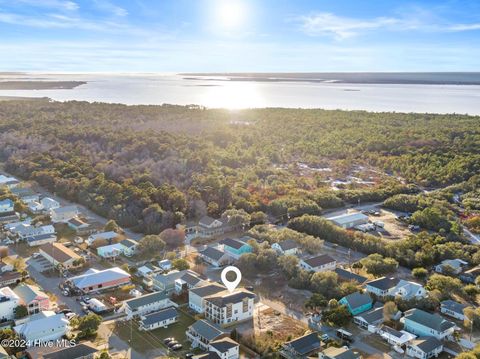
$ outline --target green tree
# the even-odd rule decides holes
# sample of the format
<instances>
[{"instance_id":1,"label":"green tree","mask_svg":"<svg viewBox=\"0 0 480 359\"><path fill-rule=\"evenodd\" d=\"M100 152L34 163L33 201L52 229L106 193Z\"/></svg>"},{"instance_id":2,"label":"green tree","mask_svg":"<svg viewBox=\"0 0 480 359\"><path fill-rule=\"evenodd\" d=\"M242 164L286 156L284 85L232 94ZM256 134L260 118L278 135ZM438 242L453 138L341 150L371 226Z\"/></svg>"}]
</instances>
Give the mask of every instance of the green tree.
<instances>
[{"instance_id":1,"label":"green tree","mask_svg":"<svg viewBox=\"0 0 480 359\"><path fill-rule=\"evenodd\" d=\"M425 280L428 275L428 270L422 267L417 267L412 270L412 275L416 278L421 280Z\"/></svg>"},{"instance_id":2,"label":"green tree","mask_svg":"<svg viewBox=\"0 0 480 359\"><path fill-rule=\"evenodd\" d=\"M140 239L138 244L139 250L143 252L144 253L149 253L153 256L155 253L163 251L165 248L165 243L161 238L160 236L156 235L148 235Z\"/></svg>"},{"instance_id":3,"label":"green tree","mask_svg":"<svg viewBox=\"0 0 480 359\"><path fill-rule=\"evenodd\" d=\"M172 262L172 266L176 269L181 271L182 270L186 270L190 268L190 266L188 262L185 259L181 258L177 258L179 259L174 259Z\"/></svg>"},{"instance_id":4,"label":"green tree","mask_svg":"<svg viewBox=\"0 0 480 359\"><path fill-rule=\"evenodd\" d=\"M15 308L14 313L15 311L15 319L20 319L25 317L28 316L28 308L24 305L19 305Z\"/></svg>"},{"instance_id":5,"label":"green tree","mask_svg":"<svg viewBox=\"0 0 480 359\"><path fill-rule=\"evenodd\" d=\"M104 229L106 231L113 231L118 233L120 231L120 227L118 225L115 220L110 220L105 224Z\"/></svg>"},{"instance_id":6,"label":"green tree","mask_svg":"<svg viewBox=\"0 0 480 359\"><path fill-rule=\"evenodd\" d=\"M95 335L99 327L102 320L102 319L103 318L98 315L93 313L90 313L86 315L77 319L78 320L77 324L77 328L80 332L81 333L81 337L85 337Z\"/></svg>"}]
</instances>

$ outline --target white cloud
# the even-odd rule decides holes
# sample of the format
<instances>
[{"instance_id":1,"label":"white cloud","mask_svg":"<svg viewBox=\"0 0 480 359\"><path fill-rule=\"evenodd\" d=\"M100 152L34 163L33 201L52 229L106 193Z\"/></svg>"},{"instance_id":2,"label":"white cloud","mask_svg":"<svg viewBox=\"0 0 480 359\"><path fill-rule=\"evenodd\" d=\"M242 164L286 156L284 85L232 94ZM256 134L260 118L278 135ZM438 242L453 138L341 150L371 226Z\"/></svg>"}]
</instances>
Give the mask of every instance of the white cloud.
<instances>
[{"instance_id":1,"label":"white cloud","mask_svg":"<svg viewBox=\"0 0 480 359\"><path fill-rule=\"evenodd\" d=\"M443 32L456 32L480 30L480 23L464 24L451 23L441 19L425 11L416 11L412 14L395 17L380 17L369 19L364 19L344 17L329 13L317 13L296 18L300 23L302 31L308 35L313 36L331 36L338 40L342 40L376 30L401 31Z\"/></svg>"},{"instance_id":2,"label":"white cloud","mask_svg":"<svg viewBox=\"0 0 480 359\"><path fill-rule=\"evenodd\" d=\"M17 0L18 3L21 3L26 4L32 6L46 8L50 8L58 10L73 11L77 10L79 9L79 5L75 2L71 1L55 0Z\"/></svg>"},{"instance_id":3,"label":"white cloud","mask_svg":"<svg viewBox=\"0 0 480 359\"><path fill-rule=\"evenodd\" d=\"M122 7L118 6L111 2L106 0L95 0L94 3L97 9L104 11L112 15L120 17L123 17L128 15L128 11Z\"/></svg>"}]
</instances>

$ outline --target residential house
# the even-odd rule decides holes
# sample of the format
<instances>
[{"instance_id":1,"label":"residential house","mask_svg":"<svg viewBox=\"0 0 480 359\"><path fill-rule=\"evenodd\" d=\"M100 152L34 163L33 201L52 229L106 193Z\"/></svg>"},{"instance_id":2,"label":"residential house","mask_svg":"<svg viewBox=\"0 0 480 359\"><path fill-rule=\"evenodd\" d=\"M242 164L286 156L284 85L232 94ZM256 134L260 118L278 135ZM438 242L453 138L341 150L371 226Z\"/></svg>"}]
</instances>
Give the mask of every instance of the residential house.
<instances>
[{"instance_id":1,"label":"residential house","mask_svg":"<svg viewBox=\"0 0 480 359\"><path fill-rule=\"evenodd\" d=\"M0 261L0 273L9 272L13 271L14 270L14 266L12 264L8 264L2 261L1 263Z\"/></svg>"},{"instance_id":2,"label":"residential house","mask_svg":"<svg viewBox=\"0 0 480 359\"><path fill-rule=\"evenodd\" d=\"M81 218L76 217L69 219L67 222L68 227L75 231L77 234L81 235L91 233L92 229L92 226L88 223L84 222Z\"/></svg>"},{"instance_id":3,"label":"residential house","mask_svg":"<svg viewBox=\"0 0 480 359\"><path fill-rule=\"evenodd\" d=\"M386 325L382 325L377 331L380 336L391 345L401 347L412 340L416 338L416 335L410 333L404 330L399 331L390 327Z\"/></svg>"},{"instance_id":4,"label":"residential house","mask_svg":"<svg viewBox=\"0 0 480 359\"><path fill-rule=\"evenodd\" d=\"M401 320L404 324L404 330L409 332L418 336L432 336L440 340L452 335L455 329L456 325L437 314L431 314L419 309L411 309L406 311L404 316Z\"/></svg>"},{"instance_id":5,"label":"residential house","mask_svg":"<svg viewBox=\"0 0 480 359\"><path fill-rule=\"evenodd\" d=\"M14 207L14 202L10 199L5 199L0 201L0 215L7 215L12 214L15 212Z\"/></svg>"},{"instance_id":6,"label":"residential house","mask_svg":"<svg viewBox=\"0 0 480 359\"><path fill-rule=\"evenodd\" d=\"M54 234L39 234L41 235L30 236L25 239L29 247L44 245L42 244L52 243L56 242L57 238L58 237Z\"/></svg>"},{"instance_id":7,"label":"residential house","mask_svg":"<svg viewBox=\"0 0 480 359\"><path fill-rule=\"evenodd\" d=\"M20 283L22 279L22 275L20 272L14 271L8 271L6 272L0 273L0 287L2 287Z\"/></svg>"},{"instance_id":8,"label":"residential house","mask_svg":"<svg viewBox=\"0 0 480 359\"><path fill-rule=\"evenodd\" d=\"M283 357L288 359L305 358L314 354L320 350L321 342L318 336L318 332L313 332L287 342L283 344L279 353Z\"/></svg>"},{"instance_id":9,"label":"residential house","mask_svg":"<svg viewBox=\"0 0 480 359\"><path fill-rule=\"evenodd\" d=\"M356 282L356 283L361 285L365 283L365 282L369 279L365 277L354 273L345 269L341 268L335 268L334 272L338 275L338 279L342 281L349 282Z\"/></svg>"},{"instance_id":10,"label":"residential house","mask_svg":"<svg viewBox=\"0 0 480 359\"><path fill-rule=\"evenodd\" d=\"M471 284L475 284L476 282L477 277L480 276L480 266L477 266L468 270L467 270L459 275L459 277L463 282Z\"/></svg>"},{"instance_id":11,"label":"residential house","mask_svg":"<svg viewBox=\"0 0 480 359\"><path fill-rule=\"evenodd\" d=\"M248 291L244 290L240 290L233 293L227 291L215 294L205 298L205 310L204 312L205 318L216 324L224 326L243 321L253 318L254 304L255 295Z\"/></svg>"},{"instance_id":12,"label":"residential house","mask_svg":"<svg viewBox=\"0 0 480 359\"><path fill-rule=\"evenodd\" d=\"M50 309L50 300L47 294L40 290L40 288L36 286L24 284L20 284L13 289L13 290L19 298L21 304L27 307L29 315L34 314Z\"/></svg>"},{"instance_id":13,"label":"residential house","mask_svg":"<svg viewBox=\"0 0 480 359\"><path fill-rule=\"evenodd\" d=\"M154 289L161 292L165 292L168 294L175 290L175 281L183 276L187 271L185 270L180 271L174 270L170 272L165 274L159 274L155 275L152 279L152 285Z\"/></svg>"},{"instance_id":14,"label":"residential house","mask_svg":"<svg viewBox=\"0 0 480 359\"><path fill-rule=\"evenodd\" d=\"M24 224L22 223L11 230L10 232L17 235L19 239L23 240L29 237L37 236L47 234L53 234L55 233L55 229L53 225L35 226L28 224Z\"/></svg>"},{"instance_id":15,"label":"residential house","mask_svg":"<svg viewBox=\"0 0 480 359\"><path fill-rule=\"evenodd\" d=\"M208 350L210 343L219 339L224 338L229 336L229 332L223 329L218 326L211 323L206 320L199 320L189 326L186 332L186 336L191 343L191 348L199 348L203 350Z\"/></svg>"},{"instance_id":16,"label":"residential house","mask_svg":"<svg viewBox=\"0 0 480 359\"><path fill-rule=\"evenodd\" d=\"M0 187L6 187L10 189L16 187L19 183L20 185L20 181L13 177L2 175L0 175Z\"/></svg>"},{"instance_id":17,"label":"residential house","mask_svg":"<svg viewBox=\"0 0 480 359\"><path fill-rule=\"evenodd\" d=\"M196 225L190 226L185 229L185 234L195 237L208 237L225 233L231 229L226 221L224 221L221 219L215 219L208 216L203 216Z\"/></svg>"},{"instance_id":18,"label":"residential house","mask_svg":"<svg viewBox=\"0 0 480 359\"><path fill-rule=\"evenodd\" d=\"M60 203L57 201L49 197L45 197L40 200L41 205L43 206L44 210L49 211L55 209L60 208Z\"/></svg>"},{"instance_id":19,"label":"residential house","mask_svg":"<svg viewBox=\"0 0 480 359\"><path fill-rule=\"evenodd\" d=\"M355 292L340 299L339 303L346 306L352 315L357 315L371 309L373 305L373 301L369 294L365 293Z\"/></svg>"},{"instance_id":20,"label":"residential house","mask_svg":"<svg viewBox=\"0 0 480 359\"><path fill-rule=\"evenodd\" d=\"M295 241L291 239L286 240L271 244L271 248L273 249L280 255L295 255L300 251L300 247L298 243Z\"/></svg>"},{"instance_id":21,"label":"residential house","mask_svg":"<svg viewBox=\"0 0 480 359\"><path fill-rule=\"evenodd\" d=\"M443 345L441 341L434 337L428 336L420 337L416 339L411 341L407 346L406 354L411 357L421 359L427 359L433 357L437 357L443 350Z\"/></svg>"},{"instance_id":22,"label":"residential house","mask_svg":"<svg viewBox=\"0 0 480 359\"><path fill-rule=\"evenodd\" d=\"M361 359L362 357L358 352L354 351L353 350L346 347L342 347L338 348L332 346L325 349L321 352L319 354L319 359Z\"/></svg>"},{"instance_id":23,"label":"residential house","mask_svg":"<svg viewBox=\"0 0 480 359\"><path fill-rule=\"evenodd\" d=\"M373 333L377 330L378 326L382 324L384 320L383 305L384 304L376 303L376 305L371 309L358 315L354 316L354 323L360 327L369 331Z\"/></svg>"},{"instance_id":24,"label":"residential house","mask_svg":"<svg viewBox=\"0 0 480 359\"><path fill-rule=\"evenodd\" d=\"M42 245L39 249L39 253L51 264L55 267L60 264L64 269L70 269L79 267L82 263L82 257L69 248L60 243L54 242L56 243L49 243Z\"/></svg>"},{"instance_id":25,"label":"residential house","mask_svg":"<svg viewBox=\"0 0 480 359\"><path fill-rule=\"evenodd\" d=\"M116 239L119 235L119 234L113 231L110 231L106 232L96 233L89 236L86 241L87 245L90 246L96 241L99 240L105 240L109 243L111 243L113 239Z\"/></svg>"},{"instance_id":26,"label":"residential house","mask_svg":"<svg viewBox=\"0 0 480 359\"><path fill-rule=\"evenodd\" d=\"M108 268L109 269L99 270L91 268L83 274L81 275L69 278L66 282L71 285L86 293L99 290L118 287L124 285L130 284L131 280L130 274L118 267Z\"/></svg>"},{"instance_id":27,"label":"residential house","mask_svg":"<svg viewBox=\"0 0 480 359\"><path fill-rule=\"evenodd\" d=\"M203 286L200 286L196 288L193 288L188 291L189 295L189 307L193 310L198 313L203 313L206 306L205 302L205 298L225 291L226 289L225 287L217 283L210 283Z\"/></svg>"},{"instance_id":28,"label":"residential house","mask_svg":"<svg viewBox=\"0 0 480 359\"><path fill-rule=\"evenodd\" d=\"M178 293L183 292L181 291L187 290L200 286L204 285L206 282L200 278L198 274L197 273L190 270L187 270L184 274L175 280L175 291Z\"/></svg>"},{"instance_id":29,"label":"residential house","mask_svg":"<svg viewBox=\"0 0 480 359\"><path fill-rule=\"evenodd\" d=\"M234 259L239 259L241 255L253 252L253 248L247 243L239 239L235 239L227 238L223 240L222 239L221 243L224 247L224 251L226 254Z\"/></svg>"},{"instance_id":30,"label":"residential house","mask_svg":"<svg viewBox=\"0 0 480 359\"><path fill-rule=\"evenodd\" d=\"M300 260L299 264L300 268L301 268L307 271L323 272L328 271L334 270L336 266L337 261L328 255L324 254L325 255L319 255L308 259L304 259Z\"/></svg>"},{"instance_id":31,"label":"residential house","mask_svg":"<svg viewBox=\"0 0 480 359\"><path fill-rule=\"evenodd\" d=\"M103 258L113 258L121 255L123 252L124 247L119 243L103 246L101 246L97 248L97 255Z\"/></svg>"},{"instance_id":32,"label":"residential house","mask_svg":"<svg viewBox=\"0 0 480 359\"><path fill-rule=\"evenodd\" d=\"M125 312L129 320L135 316L139 316L144 315L163 309L170 307L177 307L177 304L175 302L171 301L167 294L160 292L155 292L147 294L135 298L124 301L120 310Z\"/></svg>"},{"instance_id":33,"label":"residential house","mask_svg":"<svg viewBox=\"0 0 480 359\"><path fill-rule=\"evenodd\" d=\"M367 292L373 294L379 298L383 298L389 296L393 296L393 291L396 287L400 280L400 279L393 277L383 277L367 282L365 288Z\"/></svg>"},{"instance_id":34,"label":"residential house","mask_svg":"<svg viewBox=\"0 0 480 359\"><path fill-rule=\"evenodd\" d=\"M29 202L27 206L30 211L35 214L41 213L44 209L43 205L40 203L35 201L33 202Z\"/></svg>"},{"instance_id":35,"label":"residential house","mask_svg":"<svg viewBox=\"0 0 480 359\"><path fill-rule=\"evenodd\" d=\"M161 270L166 271L167 271L171 270L173 266L170 260L169 259L166 259L158 261L158 266Z\"/></svg>"},{"instance_id":36,"label":"residential house","mask_svg":"<svg viewBox=\"0 0 480 359\"><path fill-rule=\"evenodd\" d=\"M332 217L326 218L334 224L342 228L346 229L350 229L360 225L367 224L369 221L369 217L361 213L358 212L354 213L348 213Z\"/></svg>"},{"instance_id":37,"label":"residential house","mask_svg":"<svg viewBox=\"0 0 480 359\"><path fill-rule=\"evenodd\" d=\"M0 323L5 321L14 319L15 315L15 311L16 307L20 304L20 299L18 295L14 291L8 287L0 288Z\"/></svg>"},{"instance_id":38,"label":"residential house","mask_svg":"<svg viewBox=\"0 0 480 359\"><path fill-rule=\"evenodd\" d=\"M66 347L60 346L51 346L53 347L46 346L34 347L27 349L26 353L29 359L93 359L97 358L97 354L99 350L96 345L90 342L82 342L75 345L67 346Z\"/></svg>"},{"instance_id":39,"label":"residential house","mask_svg":"<svg viewBox=\"0 0 480 359\"><path fill-rule=\"evenodd\" d=\"M60 207L56 208L52 208L49 213L50 213L50 216L53 223L66 223L73 218L77 217L80 213L76 205L72 205L70 206Z\"/></svg>"},{"instance_id":40,"label":"residential house","mask_svg":"<svg viewBox=\"0 0 480 359\"><path fill-rule=\"evenodd\" d=\"M10 190L12 194L19 198L24 204L28 205L28 204L33 202L37 202L40 200L40 196L29 188L20 187L16 187Z\"/></svg>"},{"instance_id":41,"label":"residential house","mask_svg":"<svg viewBox=\"0 0 480 359\"><path fill-rule=\"evenodd\" d=\"M468 307L468 305L462 304L452 300L446 300L441 302L441 313L445 314L456 319L464 321L463 320L465 319L464 310L464 309Z\"/></svg>"},{"instance_id":42,"label":"residential house","mask_svg":"<svg viewBox=\"0 0 480 359\"><path fill-rule=\"evenodd\" d=\"M220 267L226 264L228 264L229 260L229 256L223 251L217 248L213 247L207 247L203 250L198 252L199 256L206 262L210 264L215 267Z\"/></svg>"},{"instance_id":43,"label":"residential house","mask_svg":"<svg viewBox=\"0 0 480 359\"><path fill-rule=\"evenodd\" d=\"M420 284L411 281L407 281L402 279L397 284L392 290L391 293L392 296L398 296L405 300L409 300L413 298L417 298L418 299L427 297L427 292L424 287Z\"/></svg>"},{"instance_id":44,"label":"residential house","mask_svg":"<svg viewBox=\"0 0 480 359\"><path fill-rule=\"evenodd\" d=\"M69 329L69 320L62 314L56 314L52 311L44 311L31 316L29 320L23 324L18 325L14 327L14 331L31 346L34 345L40 345L36 343L46 342L59 339L68 333Z\"/></svg>"},{"instance_id":45,"label":"residential house","mask_svg":"<svg viewBox=\"0 0 480 359\"><path fill-rule=\"evenodd\" d=\"M123 253L126 257L130 257L137 253L138 246L138 242L132 239L128 239L128 238L119 242L123 247Z\"/></svg>"},{"instance_id":46,"label":"residential house","mask_svg":"<svg viewBox=\"0 0 480 359\"><path fill-rule=\"evenodd\" d=\"M210 342L209 347L209 352L217 354L220 359L239 359L239 344L229 337L225 337L220 339L216 340Z\"/></svg>"},{"instance_id":47,"label":"residential house","mask_svg":"<svg viewBox=\"0 0 480 359\"><path fill-rule=\"evenodd\" d=\"M449 271L448 273L459 274L468 266L468 262L465 261L460 259L449 259L442 261L440 264L435 266L435 271L439 273L443 273Z\"/></svg>"},{"instance_id":48,"label":"residential house","mask_svg":"<svg viewBox=\"0 0 480 359\"><path fill-rule=\"evenodd\" d=\"M179 317L177 310L173 307L169 307L152 313L141 316L139 328L141 330L147 331L162 327L165 328L172 324L177 322Z\"/></svg>"},{"instance_id":49,"label":"residential house","mask_svg":"<svg viewBox=\"0 0 480 359\"><path fill-rule=\"evenodd\" d=\"M137 275L138 276L146 278L150 278L153 275L160 272L162 270L158 267L157 267L151 263L146 263L146 264L138 268L136 273Z\"/></svg>"}]
</instances>

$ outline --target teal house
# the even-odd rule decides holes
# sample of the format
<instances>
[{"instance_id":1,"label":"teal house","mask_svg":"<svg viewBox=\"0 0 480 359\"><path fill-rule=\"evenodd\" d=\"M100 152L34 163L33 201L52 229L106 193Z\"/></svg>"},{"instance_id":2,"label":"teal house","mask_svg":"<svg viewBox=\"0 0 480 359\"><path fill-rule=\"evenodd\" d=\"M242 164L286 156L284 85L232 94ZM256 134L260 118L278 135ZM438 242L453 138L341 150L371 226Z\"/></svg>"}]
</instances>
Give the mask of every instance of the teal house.
<instances>
[{"instance_id":1,"label":"teal house","mask_svg":"<svg viewBox=\"0 0 480 359\"><path fill-rule=\"evenodd\" d=\"M369 294L363 294L359 292L356 292L342 298L339 303L346 306L352 315L357 315L363 312L370 310L373 306L373 302Z\"/></svg>"},{"instance_id":2,"label":"teal house","mask_svg":"<svg viewBox=\"0 0 480 359\"><path fill-rule=\"evenodd\" d=\"M240 258L240 256L244 254L253 252L253 247L244 241L240 239L236 239L226 238L221 242L224 246L224 252L234 259L236 259Z\"/></svg>"}]
</instances>

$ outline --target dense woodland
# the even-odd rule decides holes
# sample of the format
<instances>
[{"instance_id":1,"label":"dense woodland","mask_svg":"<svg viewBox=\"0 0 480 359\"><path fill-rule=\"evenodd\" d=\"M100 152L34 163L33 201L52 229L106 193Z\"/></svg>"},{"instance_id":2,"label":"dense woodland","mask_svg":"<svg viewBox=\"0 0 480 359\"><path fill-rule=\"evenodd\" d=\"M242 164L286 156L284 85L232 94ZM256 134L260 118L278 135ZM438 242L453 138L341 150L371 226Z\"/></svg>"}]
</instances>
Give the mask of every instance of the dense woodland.
<instances>
[{"instance_id":1,"label":"dense woodland","mask_svg":"<svg viewBox=\"0 0 480 359\"><path fill-rule=\"evenodd\" d=\"M157 233L178 223L207 214L218 216L232 208L243 209L254 218L263 218L265 213L276 218L284 216L315 215L326 209L360 201L381 201L398 194L413 195L417 190L414 184L424 187L465 186L461 200L473 208L478 208L479 199L478 187L468 187L469 179L480 171L480 118L460 115L403 114L289 109L266 109L235 111L206 109L195 106L131 106L80 102L0 101L0 157L7 171L24 179L31 179L62 196L85 205L102 215L114 219L121 225L149 233ZM380 174L369 188L351 184L338 191L332 191L327 179L344 178L357 166L376 168ZM299 162L313 169L307 173L298 169ZM441 223L448 233L451 229L451 224ZM331 168L331 172L314 171L325 167ZM410 205L421 211L423 203Z\"/></svg>"}]
</instances>

